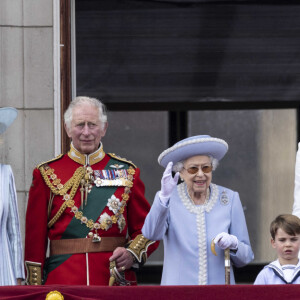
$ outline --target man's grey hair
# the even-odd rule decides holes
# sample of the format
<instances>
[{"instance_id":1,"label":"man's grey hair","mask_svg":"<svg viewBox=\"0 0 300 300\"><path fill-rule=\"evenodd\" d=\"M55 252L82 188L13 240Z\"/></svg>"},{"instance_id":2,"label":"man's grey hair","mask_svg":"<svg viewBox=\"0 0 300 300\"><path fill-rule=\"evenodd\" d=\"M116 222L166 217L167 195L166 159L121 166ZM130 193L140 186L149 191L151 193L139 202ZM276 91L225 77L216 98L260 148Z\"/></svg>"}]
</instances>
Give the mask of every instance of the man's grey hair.
<instances>
[{"instance_id":1,"label":"man's grey hair","mask_svg":"<svg viewBox=\"0 0 300 300\"><path fill-rule=\"evenodd\" d=\"M173 171L175 172L179 172L183 169L185 160L181 160L183 161L180 161L173 165L172 170ZM210 155L207 156L210 158L213 170L214 171L217 167L219 163L219 160Z\"/></svg>"},{"instance_id":2,"label":"man's grey hair","mask_svg":"<svg viewBox=\"0 0 300 300\"><path fill-rule=\"evenodd\" d=\"M72 101L67 109L64 114L64 121L68 129L70 129L73 115L73 109L78 106L86 104L88 104L98 108L99 114L99 121L100 121L102 125L102 129L104 128L105 124L107 121L107 113L105 105L99 100L98 99L84 96L78 96Z\"/></svg>"}]
</instances>

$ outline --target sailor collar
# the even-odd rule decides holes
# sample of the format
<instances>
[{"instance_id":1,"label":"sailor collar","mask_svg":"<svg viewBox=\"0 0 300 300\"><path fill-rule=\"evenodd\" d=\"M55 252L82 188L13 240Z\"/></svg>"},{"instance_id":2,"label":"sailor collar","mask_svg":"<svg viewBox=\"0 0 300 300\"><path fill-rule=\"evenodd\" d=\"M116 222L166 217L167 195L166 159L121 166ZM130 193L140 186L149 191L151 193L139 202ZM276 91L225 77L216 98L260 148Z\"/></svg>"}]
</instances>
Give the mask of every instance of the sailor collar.
<instances>
[{"instance_id":1,"label":"sailor collar","mask_svg":"<svg viewBox=\"0 0 300 300\"><path fill-rule=\"evenodd\" d=\"M68 152L68 156L73 160L78 163L82 165L93 165L99 162L104 158L105 154L104 150L103 152L103 147L102 143L101 143L99 148L93 153L89 154L83 154L78 151L73 145L73 143L71 143L70 147L70 151Z\"/></svg>"},{"instance_id":2,"label":"sailor collar","mask_svg":"<svg viewBox=\"0 0 300 300\"><path fill-rule=\"evenodd\" d=\"M269 268L273 269L274 273L282 279L285 283L293 283L300 275L300 262L299 260L297 265L290 266L292 265L280 265L280 263L278 259L277 260L264 267L265 268ZM288 269L290 268L294 268L293 274L289 282L285 279L284 269Z\"/></svg>"}]
</instances>

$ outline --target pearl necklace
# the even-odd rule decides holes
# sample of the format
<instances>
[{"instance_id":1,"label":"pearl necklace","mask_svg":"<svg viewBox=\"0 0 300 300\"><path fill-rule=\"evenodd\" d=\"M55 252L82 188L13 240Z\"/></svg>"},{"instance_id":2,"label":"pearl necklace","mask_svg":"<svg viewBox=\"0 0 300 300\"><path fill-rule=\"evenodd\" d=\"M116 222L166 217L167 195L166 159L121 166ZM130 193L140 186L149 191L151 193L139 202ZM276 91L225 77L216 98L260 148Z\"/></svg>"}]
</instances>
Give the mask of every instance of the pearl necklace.
<instances>
[{"instance_id":1,"label":"pearl necklace","mask_svg":"<svg viewBox=\"0 0 300 300\"><path fill-rule=\"evenodd\" d=\"M211 192L207 194L205 202L201 205L195 205L192 199L189 195L188 193L186 184L183 182L177 186L178 192L179 195L184 205L190 212L194 213L198 213L202 211L204 211L208 212L212 209L216 202L219 196L219 191L217 185L216 185L212 183L210 184L210 188Z\"/></svg>"},{"instance_id":2,"label":"pearl necklace","mask_svg":"<svg viewBox=\"0 0 300 300\"><path fill-rule=\"evenodd\" d=\"M195 205L207 205L208 202L210 197L210 190L208 187L206 194L205 201L202 203L196 204L195 202L191 196L188 190L187 188L187 193L190 199L193 203Z\"/></svg>"}]
</instances>

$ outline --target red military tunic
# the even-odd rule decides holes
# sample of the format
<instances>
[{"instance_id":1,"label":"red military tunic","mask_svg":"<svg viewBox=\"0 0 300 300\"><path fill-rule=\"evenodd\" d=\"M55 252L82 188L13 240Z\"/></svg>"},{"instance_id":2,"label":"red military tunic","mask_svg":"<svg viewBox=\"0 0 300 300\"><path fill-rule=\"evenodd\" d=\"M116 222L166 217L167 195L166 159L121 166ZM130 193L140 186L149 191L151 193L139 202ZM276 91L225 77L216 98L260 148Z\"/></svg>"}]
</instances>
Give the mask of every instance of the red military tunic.
<instances>
[{"instance_id":1,"label":"red military tunic","mask_svg":"<svg viewBox=\"0 0 300 300\"><path fill-rule=\"evenodd\" d=\"M102 285L108 285L110 275L109 268L109 258L112 254L113 249L104 252L68 253L59 254L55 253L46 259L47 248L49 239L52 248L56 240L64 240L73 239L78 246L80 239L85 239L113 237L118 238L128 238L128 249L140 264L144 263L147 257L157 248L158 244L144 238L140 233L150 206L144 196L144 185L140 178L140 171L130 162L113 155L104 153L102 146L94 153L87 155L80 154L71 144L71 149L68 154L59 156L53 160L38 166L33 172L33 181L30 189L26 217L25 252L25 264L29 275L28 284L39 284L39 277L42 277L44 284ZM125 278L134 284L136 280L134 270L125 270ZM86 166L92 167L87 172Z\"/></svg>"}]
</instances>

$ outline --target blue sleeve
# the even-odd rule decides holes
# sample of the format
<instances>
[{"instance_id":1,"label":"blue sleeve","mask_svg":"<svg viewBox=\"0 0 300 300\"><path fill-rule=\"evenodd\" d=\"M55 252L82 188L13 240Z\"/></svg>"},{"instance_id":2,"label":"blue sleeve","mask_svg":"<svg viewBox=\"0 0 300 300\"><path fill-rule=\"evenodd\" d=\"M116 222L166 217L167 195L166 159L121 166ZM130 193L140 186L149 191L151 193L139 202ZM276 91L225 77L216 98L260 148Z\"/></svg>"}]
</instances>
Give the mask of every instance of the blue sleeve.
<instances>
[{"instance_id":1,"label":"blue sleeve","mask_svg":"<svg viewBox=\"0 0 300 300\"><path fill-rule=\"evenodd\" d=\"M267 284L266 278L265 274L266 276L266 269L263 269L257 276L253 284L256 285L263 285Z\"/></svg>"},{"instance_id":2,"label":"blue sleeve","mask_svg":"<svg viewBox=\"0 0 300 300\"><path fill-rule=\"evenodd\" d=\"M23 259L23 252L21 236L20 231L19 218L17 202L17 197L15 187L14 178L12 173L10 169L9 192L9 204L7 233L11 244L11 247L14 272L16 278L25 278L24 272Z\"/></svg>"},{"instance_id":3,"label":"blue sleeve","mask_svg":"<svg viewBox=\"0 0 300 300\"><path fill-rule=\"evenodd\" d=\"M239 196L238 192L233 192L232 204L231 221L230 232L229 233L236 236L238 240L238 248L236 252L231 251L231 258L233 262L236 267L242 267L250 262L254 259L254 255L250 243L249 236L245 217L243 209Z\"/></svg>"},{"instance_id":4,"label":"blue sleeve","mask_svg":"<svg viewBox=\"0 0 300 300\"><path fill-rule=\"evenodd\" d=\"M145 220L144 227L143 225L142 231L143 235L148 239L153 240L162 240L167 230L168 226L168 221L169 205L165 206L161 203L159 197L157 192L153 204Z\"/></svg>"}]
</instances>

